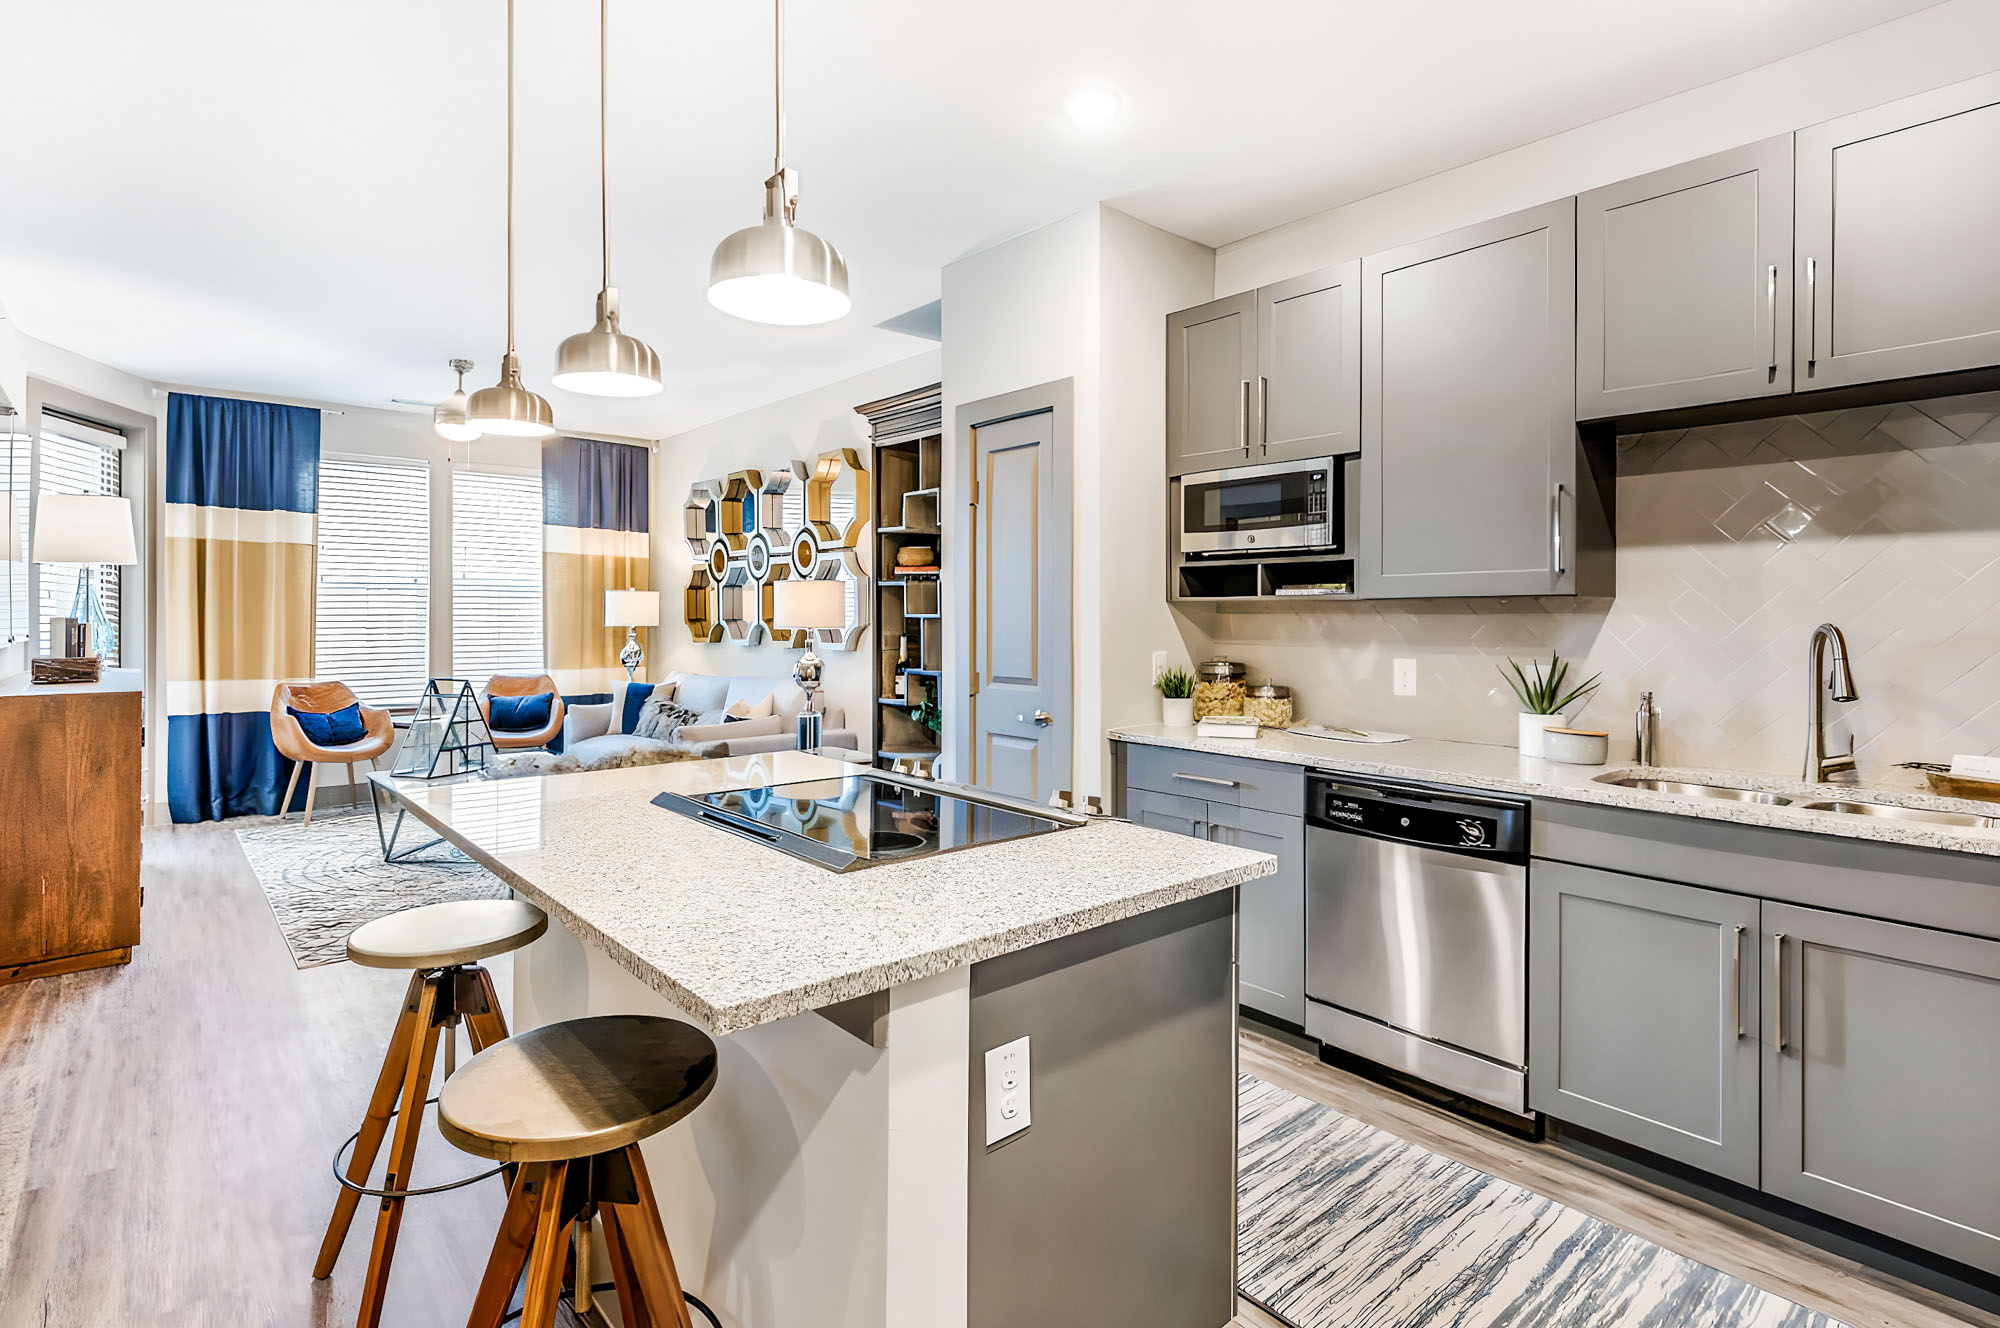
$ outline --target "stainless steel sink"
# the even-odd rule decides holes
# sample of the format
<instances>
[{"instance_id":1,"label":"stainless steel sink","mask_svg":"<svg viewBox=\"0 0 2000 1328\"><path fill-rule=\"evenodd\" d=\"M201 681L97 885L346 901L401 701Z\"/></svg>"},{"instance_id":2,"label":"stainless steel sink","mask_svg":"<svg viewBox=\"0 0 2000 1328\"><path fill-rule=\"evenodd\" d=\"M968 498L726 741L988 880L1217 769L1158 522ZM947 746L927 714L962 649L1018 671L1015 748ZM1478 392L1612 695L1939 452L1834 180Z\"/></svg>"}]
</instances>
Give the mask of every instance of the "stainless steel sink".
<instances>
[{"instance_id":1,"label":"stainless steel sink","mask_svg":"<svg viewBox=\"0 0 2000 1328\"><path fill-rule=\"evenodd\" d=\"M1684 797L1774 805L1789 805L1793 799L1774 793L1725 786L1637 777L1618 777L1599 781L1618 786Z\"/></svg>"},{"instance_id":2,"label":"stainless steel sink","mask_svg":"<svg viewBox=\"0 0 2000 1328\"><path fill-rule=\"evenodd\" d=\"M1882 803L1848 800L1826 800L1797 803L1797 808L1804 810L1901 820L1956 827L1989 829L2000 827L2000 817L1901 806Z\"/></svg>"}]
</instances>

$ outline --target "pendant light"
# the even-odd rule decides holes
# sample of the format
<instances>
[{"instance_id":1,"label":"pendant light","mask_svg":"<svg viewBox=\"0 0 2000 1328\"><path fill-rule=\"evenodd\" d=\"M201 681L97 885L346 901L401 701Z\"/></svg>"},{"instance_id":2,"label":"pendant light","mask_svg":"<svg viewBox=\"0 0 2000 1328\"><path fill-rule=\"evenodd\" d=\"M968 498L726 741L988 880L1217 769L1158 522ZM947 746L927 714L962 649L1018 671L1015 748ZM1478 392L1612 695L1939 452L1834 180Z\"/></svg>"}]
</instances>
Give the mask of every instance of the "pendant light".
<instances>
[{"instance_id":1,"label":"pendant light","mask_svg":"<svg viewBox=\"0 0 2000 1328\"><path fill-rule=\"evenodd\" d=\"M507 1L507 345L498 384L472 393L467 406L468 424L483 434L547 439L555 433L552 409L547 400L523 387L514 337L514 105L515 59L514 0Z\"/></svg>"},{"instance_id":2,"label":"pendant light","mask_svg":"<svg viewBox=\"0 0 2000 1328\"><path fill-rule=\"evenodd\" d=\"M448 443L475 441L480 437L480 431L469 424L467 415L468 397L463 385L464 375L474 367L472 361L460 358L448 361L449 367L457 374L458 384L453 393L434 408L434 431Z\"/></svg>"},{"instance_id":3,"label":"pendant light","mask_svg":"<svg viewBox=\"0 0 2000 1328\"><path fill-rule=\"evenodd\" d=\"M796 224L798 175L784 163L783 50L783 0L774 0L775 38L775 127L774 174L766 180L763 223L731 234L717 246L712 261L708 301L719 309L746 320L777 325L823 324L844 316L851 308L845 260L834 246Z\"/></svg>"},{"instance_id":4,"label":"pendant light","mask_svg":"<svg viewBox=\"0 0 2000 1328\"><path fill-rule=\"evenodd\" d=\"M566 338L559 346L552 383L572 392L605 397L637 397L653 395L662 390L658 356L648 344L620 330L618 292L608 280L608 170L606 141L608 134L608 0L600 0L600 204L602 280L597 300L597 318L593 329Z\"/></svg>"}]
</instances>

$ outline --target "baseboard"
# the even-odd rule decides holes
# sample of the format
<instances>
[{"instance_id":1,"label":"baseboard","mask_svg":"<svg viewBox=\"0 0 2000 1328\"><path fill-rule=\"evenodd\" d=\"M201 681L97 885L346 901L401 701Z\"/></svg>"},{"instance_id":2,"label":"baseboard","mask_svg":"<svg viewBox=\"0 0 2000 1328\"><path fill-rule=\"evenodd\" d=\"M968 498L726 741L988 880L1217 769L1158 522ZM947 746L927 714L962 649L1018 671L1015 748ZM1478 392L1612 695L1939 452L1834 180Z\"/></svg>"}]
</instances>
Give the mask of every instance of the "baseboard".
<instances>
[{"instance_id":1,"label":"baseboard","mask_svg":"<svg viewBox=\"0 0 2000 1328\"><path fill-rule=\"evenodd\" d=\"M0 966L0 985L46 977L129 963L132 951L131 946L113 949L52 958L25 964Z\"/></svg>"}]
</instances>

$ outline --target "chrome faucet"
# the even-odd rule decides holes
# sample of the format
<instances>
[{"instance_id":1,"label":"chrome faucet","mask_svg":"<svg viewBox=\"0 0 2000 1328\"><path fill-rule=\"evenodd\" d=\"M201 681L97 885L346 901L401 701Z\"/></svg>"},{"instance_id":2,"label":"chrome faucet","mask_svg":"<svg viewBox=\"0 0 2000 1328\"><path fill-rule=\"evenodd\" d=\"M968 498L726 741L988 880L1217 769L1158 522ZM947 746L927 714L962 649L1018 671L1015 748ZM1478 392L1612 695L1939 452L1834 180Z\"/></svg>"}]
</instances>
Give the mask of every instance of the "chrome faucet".
<instances>
[{"instance_id":1,"label":"chrome faucet","mask_svg":"<svg viewBox=\"0 0 2000 1328\"><path fill-rule=\"evenodd\" d=\"M1802 778L1809 782L1822 784L1835 775L1856 770L1854 743L1851 733L1847 752L1830 755L1826 752L1825 702L1830 686L1832 699L1838 702L1851 702L1858 699L1842 630L1830 623L1824 623L1815 629L1809 647L1809 689L1806 751ZM1830 642L1832 646L1830 679L1827 670L1826 645Z\"/></svg>"}]
</instances>

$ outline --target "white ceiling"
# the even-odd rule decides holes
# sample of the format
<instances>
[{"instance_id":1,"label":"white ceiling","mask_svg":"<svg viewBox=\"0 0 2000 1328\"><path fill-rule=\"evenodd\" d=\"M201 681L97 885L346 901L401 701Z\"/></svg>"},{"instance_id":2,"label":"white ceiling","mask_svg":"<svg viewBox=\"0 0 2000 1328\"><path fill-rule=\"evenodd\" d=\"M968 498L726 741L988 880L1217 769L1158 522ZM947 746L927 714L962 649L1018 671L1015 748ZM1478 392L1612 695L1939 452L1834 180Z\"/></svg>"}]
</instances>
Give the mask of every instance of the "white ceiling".
<instances>
[{"instance_id":1,"label":"white ceiling","mask_svg":"<svg viewBox=\"0 0 2000 1328\"><path fill-rule=\"evenodd\" d=\"M789 7L790 162L803 172L801 221L844 248L853 274L856 313L832 328L785 330L740 324L705 305L706 262L717 238L756 219L769 162L769 7L758 3L612 3L612 278L623 290L626 327L661 351L669 390L643 403L602 403L547 388L555 343L589 324L597 282L596 7L587 0L520 0L519 340L527 376L569 427L659 436L917 353L928 344L871 326L937 297L939 268L954 258L1102 199L1163 227L1215 245L1738 72L1910 12L1933 0L1027 0L978 5L927 0L794 0ZM443 396L451 355L474 358L478 384L492 381L502 348L503 12L501 0L0 0L7 64L0 138L0 301L25 333L157 380L364 405ZM1085 84L1115 87L1125 109L1107 129L1083 132L1060 116L1062 98Z\"/></svg>"}]
</instances>

